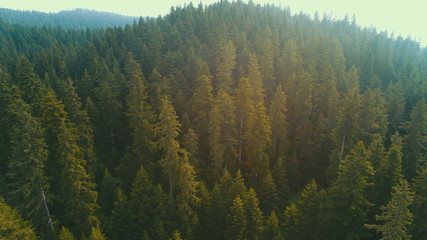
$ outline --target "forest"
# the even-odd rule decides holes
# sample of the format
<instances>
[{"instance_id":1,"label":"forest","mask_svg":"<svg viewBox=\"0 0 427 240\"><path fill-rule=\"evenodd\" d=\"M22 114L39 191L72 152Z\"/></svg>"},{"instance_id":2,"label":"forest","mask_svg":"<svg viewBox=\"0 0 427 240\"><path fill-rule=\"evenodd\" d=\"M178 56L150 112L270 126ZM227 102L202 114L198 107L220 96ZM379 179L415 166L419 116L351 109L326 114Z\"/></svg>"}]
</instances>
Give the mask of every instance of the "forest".
<instances>
[{"instance_id":1,"label":"forest","mask_svg":"<svg viewBox=\"0 0 427 240\"><path fill-rule=\"evenodd\" d=\"M189 5L172 8L169 14L155 18L142 18L122 27L72 29L57 27L35 27L0 20L0 239L122 240L288 240L427 239L427 60L427 50L414 40L359 26L356 19L312 16L271 5L222 0L212 5Z\"/></svg>"},{"instance_id":2,"label":"forest","mask_svg":"<svg viewBox=\"0 0 427 240\"><path fill-rule=\"evenodd\" d=\"M78 9L63 11L56 13L47 13L35 11L27 11L15 10L4 8L0 8L0 18L6 22L13 24L22 24L32 26L45 27L43 26L58 27L65 29L87 29L85 28L95 29L118 26L116 27L123 27L127 24L131 24L138 20L138 18L111 13L84 9Z\"/></svg>"}]
</instances>

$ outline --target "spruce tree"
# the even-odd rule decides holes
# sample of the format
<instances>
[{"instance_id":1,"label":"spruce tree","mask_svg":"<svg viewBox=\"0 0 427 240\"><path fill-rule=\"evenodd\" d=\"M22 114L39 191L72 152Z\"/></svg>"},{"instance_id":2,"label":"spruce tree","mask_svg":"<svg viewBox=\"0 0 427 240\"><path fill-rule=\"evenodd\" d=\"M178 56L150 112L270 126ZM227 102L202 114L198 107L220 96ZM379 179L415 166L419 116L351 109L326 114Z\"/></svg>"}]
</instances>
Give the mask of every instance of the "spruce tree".
<instances>
[{"instance_id":1,"label":"spruce tree","mask_svg":"<svg viewBox=\"0 0 427 240\"><path fill-rule=\"evenodd\" d=\"M11 154L8 161L8 171L7 175L8 183L8 198L26 219L30 220L39 231L47 230L47 215L43 207L41 199L42 191L48 192L48 182L45 173L45 166L48 155L47 146L44 140L43 131L39 122L30 113L30 106L19 99L16 103L9 105L10 114L13 115L14 124L11 130Z\"/></svg>"},{"instance_id":2,"label":"spruce tree","mask_svg":"<svg viewBox=\"0 0 427 240\"><path fill-rule=\"evenodd\" d=\"M17 211L5 203L4 199L0 197L0 235L2 239L13 240L34 240L38 239L34 231L30 225L21 218Z\"/></svg>"},{"instance_id":3,"label":"spruce tree","mask_svg":"<svg viewBox=\"0 0 427 240\"><path fill-rule=\"evenodd\" d=\"M242 240L246 239L245 234L247 223L244 207L244 205L240 197L238 196L233 200L233 204L229 210L229 212L227 215L226 220L225 239L230 240Z\"/></svg>"},{"instance_id":4,"label":"spruce tree","mask_svg":"<svg viewBox=\"0 0 427 240\"><path fill-rule=\"evenodd\" d=\"M405 159L403 168L404 170L405 176L409 179L413 178L416 174L425 164L426 159L427 143L427 107L424 101L422 99L414 106L410 113L410 120L404 123L404 127L407 133L404 137L404 147Z\"/></svg>"},{"instance_id":5,"label":"spruce tree","mask_svg":"<svg viewBox=\"0 0 427 240\"><path fill-rule=\"evenodd\" d=\"M401 180L401 182L393 188L393 192L390 201L385 205L381 206L382 214L376 216L376 220L382 222L382 224L370 224L366 225L368 228L376 230L382 234L382 240L396 239L407 240L411 239L411 236L409 235L407 230L413 219L413 215L409 208L412 203L414 199L413 192L410 191L410 187L409 183L405 180Z\"/></svg>"}]
</instances>

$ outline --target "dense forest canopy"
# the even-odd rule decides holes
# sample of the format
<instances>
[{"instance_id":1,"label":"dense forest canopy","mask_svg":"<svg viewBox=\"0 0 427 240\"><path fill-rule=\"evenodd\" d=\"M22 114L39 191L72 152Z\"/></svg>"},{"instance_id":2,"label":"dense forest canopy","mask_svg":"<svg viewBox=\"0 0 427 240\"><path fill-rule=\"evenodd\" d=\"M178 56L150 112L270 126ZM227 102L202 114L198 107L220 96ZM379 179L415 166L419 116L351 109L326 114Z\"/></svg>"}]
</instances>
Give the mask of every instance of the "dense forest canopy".
<instances>
[{"instance_id":1,"label":"dense forest canopy","mask_svg":"<svg viewBox=\"0 0 427 240\"><path fill-rule=\"evenodd\" d=\"M132 24L139 18L110 13L84 9L78 9L63 11L56 13L47 13L35 11L27 11L15 10L4 8L0 8L0 19L12 24L23 24L31 26L40 26L38 27L49 26L54 27L59 26L65 29L84 29L88 28L95 29L118 26L124 27L127 24Z\"/></svg>"},{"instance_id":2,"label":"dense forest canopy","mask_svg":"<svg viewBox=\"0 0 427 240\"><path fill-rule=\"evenodd\" d=\"M65 29L57 27L33 27L0 22L0 239L105 239L208 240L389 239L427 239L427 169L425 164L427 145L427 50L411 39L389 37L388 33L359 27L354 20L293 14L287 9L250 3L221 1L215 4L172 8L167 16L140 20L127 26L93 30Z\"/></svg>"}]
</instances>

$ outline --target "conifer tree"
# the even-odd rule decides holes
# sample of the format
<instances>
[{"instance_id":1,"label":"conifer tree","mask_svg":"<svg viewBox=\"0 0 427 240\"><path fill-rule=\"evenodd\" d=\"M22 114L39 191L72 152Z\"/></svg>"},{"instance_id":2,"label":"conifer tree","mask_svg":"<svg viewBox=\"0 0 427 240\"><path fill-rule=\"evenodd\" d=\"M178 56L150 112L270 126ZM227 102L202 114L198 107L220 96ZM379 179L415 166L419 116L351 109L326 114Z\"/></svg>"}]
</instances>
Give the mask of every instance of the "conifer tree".
<instances>
[{"instance_id":1,"label":"conifer tree","mask_svg":"<svg viewBox=\"0 0 427 240\"><path fill-rule=\"evenodd\" d=\"M233 200L233 204L229 210L229 212L227 215L226 220L225 239L234 240L241 240L246 239L245 234L247 223L244 207L244 205L240 197L238 196Z\"/></svg>"},{"instance_id":2,"label":"conifer tree","mask_svg":"<svg viewBox=\"0 0 427 240\"><path fill-rule=\"evenodd\" d=\"M16 68L16 84L23 92L22 96L24 101L29 104L34 108L32 113L36 116L40 116L40 106L41 100L46 91L44 86L39 78L35 73L33 67L26 57L22 56L17 59Z\"/></svg>"},{"instance_id":3,"label":"conifer tree","mask_svg":"<svg viewBox=\"0 0 427 240\"><path fill-rule=\"evenodd\" d=\"M267 174L263 179L261 184L258 189L259 196L260 202L260 207L264 213L272 212L272 211L276 209L276 207L280 206L279 203L279 199L277 191L277 187L275 183L272 175L270 171L269 170Z\"/></svg>"},{"instance_id":4,"label":"conifer tree","mask_svg":"<svg viewBox=\"0 0 427 240\"><path fill-rule=\"evenodd\" d=\"M385 92L386 106L386 111L390 125L389 128L389 134L393 134L397 131L400 126L401 122L402 122L405 109L405 100L403 90L403 86L401 82L398 82L394 84L390 84Z\"/></svg>"},{"instance_id":5,"label":"conifer tree","mask_svg":"<svg viewBox=\"0 0 427 240\"><path fill-rule=\"evenodd\" d=\"M214 168L217 172L216 176L217 178L222 175L220 174L225 166L229 167L229 169L233 169L238 156L236 150L237 145L235 124L236 120L235 111L235 106L229 95L220 90L214 101L214 105L209 115L209 136L210 154Z\"/></svg>"},{"instance_id":6,"label":"conifer tree","mask_svg":"<svg viewBox=\"0 0 427 240\"><path fill-rule=\"evenodd\" d=\"M84 166L88 169L90 174L96 174L96 156L94 151L93 140L93 131L90 124L90 120L87 111L83 109L80 97L78 96L72 80L69 78L65 81L61 83L64 85L60 93L64 103L65 108L64 109L68 114L70 122L74 123L76 131L76 135L78 139L77 142L81 150L82 157L85 162Z\"/></svg>"},{"instance_id":7,"label":"conifer tree","mask_svg":"<svg viewBox=\"0 0 427 240\"><path fill-rule=\"evenodd\" d=\"M374 202L377 206L381 206L386 204L390 198L390 195L394 186L398 185L401 181L403 176L402 171L402 140L397 132L391 137L391 146L381 160L380 164L376 172L375 177L375 184L373 188L373 193L376 197L375 202Z\"/></svg>"},{"instance_id":8,"label":"conifer tree","mask_svg":"<svg viewBox=\"0 0 427 240\"><path fill-rule=\"evenodd\" d=\"M73 124L69 122L68 116L64 109L64 105L58 101L52 92L48 92L43 101L42 110L42 123L46 130L45 134L49 152L48 167L47 171L52 178L51 183L53 194L57 195L58 200L55 204L55 209L65 225L70 227L73 231L80 234L89 233L90 227L98 222L93 212L98 208L97 201L97 194L92 176L87 173L84 167L84 161L81 156L81 150L77 144L76 131Z\"/></svg>"},{"instance_id":9,"label":"conifer tree","mask_svg":"<svg viewBox=\"0 0 427 240\"><path fill-rule=\"evenodd\" d=\"M11 133L11 154L8 163L8 171L7 175L8 181L8 198L26 219L30 220L39 231L46 229L47 217L41 201L41 197L42 191L48 192L48 188L47 179L45 173L45 166L48 155L47 146L43 138L43 131L40 124L37 119L31 116L30 111L30 106L19 99L13 104L9 106L10 115L13 115L14 123Z\"/></svg>"},{"instance_id":10,"label":"conifer tree","mask_svg":"<svg viewBox=\"0 0 427 240\"><path fill-rule=\"evenodd\" d=\"M427 168L425 167L420 170L418 175L415 179L413 185L413 189L415 193L414 200L413 204L410 210L412 211L413 215L413 223L410 227L410 232L414 239L423 239L427 237L427 226L424 224L427 218L427 210L425 207L427 203Z\"/></svg>"},{"instance_id":11,"label":"conifer tree","mask_svg":"<svg viewBox=\"0 0 427 240\"><path fill-rule=\"evenodd\" d=\"M74 236L73 235L69 230L69 229L63 226L62 226L61 230L60 230L58 238L60 239L58 240L75 240Z\"/></svg>"},{"instance_id":12,"label":"conifer tree","mask_svg":"<svg viewBox=\"0 0 427 240\"><path fill-rule=\"evenodd\" d=\"M167 198L162 191L161 186L155 186L149 178L148 174L142 166L138 171L134 182L132 187L131 194L130 204L132 211L129 216L132 220L132 229L131 233L135 236L135 239L141 238L144 234L144 230L149 230L154 228L153 224L155 216L161 219L165 216L166 205L165 203Z\"/></svg>"},{"instance_id":13,"label":"conifer tree","mask_svg":"<svg viewBox=\"0 0 427 240\"><path fill-rule=\"evenodd\" d=\"M106 238L99 227L92 227L90 236L90 240L106 240Z\"/></svg>"},{"instance_id":14,"label":"conifer tree","mask_svg":"<svg viewBox=\"0 0 427 240\"><path fill-rule=\"evenodd\" d=\"M263 215L261 210L259 207L259 201L256 194L255 190L251 188L244 197L243 202L245 210L246 220L245 239L250 240L257 240L261 239L263 230Z\"/></svg>"},{"instance_id":15,"label":"conifer tree","mask_svg":"<svg viewBox=\"0 0 427 240\"><path fill-rule=\"evenodd\" d=\"M365 229L363 224L366 222L366 215L369 208L372 204L367 199L367 188L373 184L369 180L374 171L370 162L369 163L370 152L367 150L362 142L358 142L354 147L346 158L340 162L338 176L336 181L330 191L331 204L332 204L331 216L334 220L329 222L335 230L333 234L329 236L332 239L359 239L366 235Z\"/></svg>"},{"instance_id":16,"label":"conifer tree","mask_svg":"<svg viewBox=\"0 0 427 240\"><path fill-rule=\"evenodd\" d=\"M277 240L282 239L281 233L279 225L279 220L275 212L273 211L266 220L265 224L265 228L264 230L262 239L265 240Z\"/></svg>"},{"instance_id":17,"label":"conifer tree","mask_svg":"<svg viewBox=\"0 0 427 240\"><path fill-rule=\"evenodd\" d=\"M116 202L115 200L114 205L109 223L109 228L108 235L112 240L129 239L133 239L134 234L131 227L133 223L130 218L131 212L129 205L129 201L120 188L117 192Z\"/></svg>"},{"instance_id":18,"label":"conifer tree","mask_svg":"<svg viewBox=\"0 0 427 240\"><path fill-rule=\"evenodd\" d=\"M406 177L410 179L414 177L416 173L420 169L425 165L427 148L427 107L424 101L422 100L413 107L410 113L410 120L404 123L404 127L408 134L404 138L404 147L405 159L403 168Z\"/></svg>"},{"instance_id":19,"label":"conifer tree","mask_svg":"<svg viewBox=\"0 0 427 240\"><path fill-rule=\"evenodd\" d=\"M393 187L393 192L390 201L385 205L381 206L382 214L376 216L376 220L382 222L382 224L373 224L365 225L369 228L376 230L382 234L382 240L395 239L409 240L412 237L407 233L408 226L412 223L413 215L409 209L409 208L412 203L414 198L413 194L410 190L410 185L406 180L402 180L399 184Z\"/></svg>"},{"instance_id":20,"label":"conifer tree","mask_svg":"<svg viewBox=\"0 0 427 240\"><path fill-rule=\"evenodd\" d=\"M132 146L133 150L138 157L139 158L151 151L155 146L154 137L155 139L154 124L155 117L152 112L151 107L147 101L148 98L146 88L144 84L144 77L141 70L141 66L133 59L133 55L129 52L125 65L125 72L128 84L129 93L126 98L127 104L127 110L126 112L129 119L129 123L133 139Z\"/></svg>"},{"instance_id":21,"label":"conifer tree","mask_svg":"<svg viewBox=\"0 0 427 240\"><path fill-rule=\"evenodd\" d=\"M38 239L34 231L30 225L21 218L17 211L6 204L3 198L0 198L0 235L2 239L9 240L34 240Z\"/></svg>"},{"instance_id":22,"label":"conifer tree","mask_svg":"<svg viewBox=\"0 0 427 240\"><path fill-rule=\"evenodd\" d=\"M290 188L288 180L288 171L285 164L283 157L279 157L276 162L273 166L273 168L271 172L272 174L274 184L275 182L278 200L278 209L282 211L290 194Z\"/></svg>"},{"instance_id":23,"label":"conifer tree","mask_svg":"<svg viewBox=\"0 0 427 240\"><path fill-rule=\"evenodd\" d=\"M288 126L286 120L286 115L287 111L286 106L286 99L285 94L282 90L281 85L278 85L275 92L270 106L269 113L269 117L271 125L271 135L273 151L273 156L282 157L286 152L288 145L287 132Z\"/></svg>"},{"instance_id":24,"label":"conifer tree","mask_svg":"<svg viewBox=\"0 0 427 240\"><path fill-rule=\"evenodd\" d=\"M247 155L249 146L247 146L248 142L249 133L250 129L249 128L250 120L253 116L254 112L254 108L252 87L249 79L245 78L241 78L239 82L238 87L236 90L236 101L235 105L237 110L236 118L237 116L238 136L238 159L239 163L243 161L247 161L250 156Z\"/></svg>"},{"instance_id":25,"label":"conifer tree","mask_svg":"<svg viewBox=\"0 0 427 240\"><path fill-rule=\"evenodd\" d=\"M236 51L234 43L230 39L220 47L219 52L219 57L218 61L219 61L218 65L216 66L216 70L215 74L217 82L217 90L223 90L225 93L230 94L234 83L233 84L232 72L235 66Z\"/></svg>"}]
</instances>

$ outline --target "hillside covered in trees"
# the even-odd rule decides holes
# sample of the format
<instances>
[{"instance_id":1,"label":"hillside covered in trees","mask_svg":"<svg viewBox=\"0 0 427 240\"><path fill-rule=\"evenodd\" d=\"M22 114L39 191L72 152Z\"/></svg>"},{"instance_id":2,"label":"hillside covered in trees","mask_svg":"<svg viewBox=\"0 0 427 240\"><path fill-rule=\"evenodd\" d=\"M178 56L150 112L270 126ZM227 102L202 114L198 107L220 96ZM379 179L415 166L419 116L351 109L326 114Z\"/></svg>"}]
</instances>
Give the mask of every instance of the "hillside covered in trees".
<instances>
[{"instance_id":1,"label":"hillside covered in trees","mask_svg":"<svg viewBox=\"0 0 427 240\"><path fill-rule=\"evenodd\" d=\"M25 11L0 8L0 19L11 24L22 24L30 26L36 26L40 27L47 26L54 27L58 26L67 29L87 29L85 28L96 29L110 27L123 27L127 24L132 24L139 19L138 18L111 13L84 9L77 9L65 11L61 11L57 13L47 13L35 11Z\"/></svg>"},{"instance_id":2,"label":"hillside covered in trees","mask_svg":"<svg viewBox=\"0 0 427 240\"><path fill-rule=\"evenodd\" d=\"M191 5L172 9L168 15L154 19L142 19L131 25L101 30L27 27L0 21L0 239L72 239L147 240L283 240L404 239L427 239L427 170L426 165L427 135L427 50L414 41L359 27L354 20L293 14L287 9L248 3L222 1L209 6Z\"/></svg>"}]
</instances>

